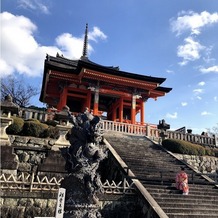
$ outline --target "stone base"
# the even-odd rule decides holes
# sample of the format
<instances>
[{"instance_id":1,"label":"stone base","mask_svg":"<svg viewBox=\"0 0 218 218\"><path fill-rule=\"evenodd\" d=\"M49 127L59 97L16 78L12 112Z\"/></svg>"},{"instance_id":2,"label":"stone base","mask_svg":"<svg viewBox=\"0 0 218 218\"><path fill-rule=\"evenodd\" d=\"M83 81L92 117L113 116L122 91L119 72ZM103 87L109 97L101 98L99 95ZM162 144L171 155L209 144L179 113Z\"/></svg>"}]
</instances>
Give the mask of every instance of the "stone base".
<instances>
[{"instance_id":1,"label":"stone base","mask_svg":"<svg viewBox=\"0 0 218 218\"><path fill-rule=\"evenodd\" d=\"M64 217L67 218L76 218L87 217L100 218L102 217L100 211L100 206L98 203L98 199L97 197L95 198L87 192L87 187L85 187L84 181L80 179L73 175L69 175L69 176L65 178L62 182L61 187L66 189L65 205L64 210L65 212Z\"/></svg>"},{"instance_id":2,"label":"stone base","mask_svg":"<svg viewBox=\"0 0 218 218\"><path fill-rule=\"evenodd\" d=\"M71 207L69 206L67 207L66 205L65 210L64 217L67 218L82 218L80 217L101 218L102 216L100 212L100 207L95 205L90 204L92 205L75 205Z\"/></svg>"}]
</instances>

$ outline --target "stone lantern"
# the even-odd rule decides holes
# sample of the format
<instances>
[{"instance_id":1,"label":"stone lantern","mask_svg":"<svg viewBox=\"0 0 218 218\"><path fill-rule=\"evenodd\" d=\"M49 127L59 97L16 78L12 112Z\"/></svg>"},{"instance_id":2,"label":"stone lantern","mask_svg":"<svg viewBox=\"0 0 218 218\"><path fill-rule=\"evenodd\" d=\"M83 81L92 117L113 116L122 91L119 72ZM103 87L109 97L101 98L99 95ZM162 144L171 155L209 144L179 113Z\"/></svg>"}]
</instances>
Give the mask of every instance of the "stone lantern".
<instances>
[{"instance_id":1,"label":"stone lantern","mask_svg":"<svg viewBox=\"0 0 218 218\"><path fill-rule=\"evenodd\" d=\"M11 118L11 114L14 115L18 115L19 113L19 106L18 106L12 102L12 98L9 94L8 96L6 96L4 101L1 102L0 109L1 113L0 114L0 121L1 125L0 128L0 144L1 146L6 145L10 145L10 141L8 135L6 134L6 130L9 125L13 122L13 119ZM7 116L4 115L6 114Z\"/></svg>"},{"instance_id":2,"label":"stone lantern","mask_svg":"<svg viewBox=\"0 0 218 218\"><path fill-rule=\"evenodd\" d=\"M157 126L157 127L160 131L160 136L162 140L162 141L168 136L167 131L169 128L170 130L170 125L166 123L164 119L160 120L158 125Z\"/></svg>"},{"instance_id":3,"label":"stone lantern","mask_svg":"<svg viewBox=\"0 0 218 218\"><path fill-rule=\"evenodd\" d=\"M10 119L10 116L16 114L14 115L18 115L19 113L19 106L14 103L13 104L13 100L11 96L12 95L8 95L6 96L4 101L2 101L0 107L2 108L0 109L1 111L2 116L3 114L7 114L7 115Z\"/></svg>"},{"instance_id":4,"label":"stone lantern","mask_svg":"<svg viewBox=\"0 0 218 218\"><path fill-rule=\"evenodd\" d=\"M52 148L52 150L58 150L63 147L70 146L70 144L68 140L66 140L66 136L69 131L72 127L72 124L69 123L70 118L69 115L69 108L68 106L64 106L62 110L63 111L57 112L55 113L54 120L55 120L59 122L59 126L58 124L57 127L59 130L60 135L59 137Z\"/></svg>"}]
</instances>

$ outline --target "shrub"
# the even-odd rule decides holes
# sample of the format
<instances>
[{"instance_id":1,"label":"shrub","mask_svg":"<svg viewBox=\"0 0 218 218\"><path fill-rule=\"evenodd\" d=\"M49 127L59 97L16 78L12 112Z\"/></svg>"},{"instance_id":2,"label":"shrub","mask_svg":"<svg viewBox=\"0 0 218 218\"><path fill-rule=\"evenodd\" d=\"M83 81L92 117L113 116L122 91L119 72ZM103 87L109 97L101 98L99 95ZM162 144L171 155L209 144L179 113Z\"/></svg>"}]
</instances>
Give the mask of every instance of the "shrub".
<instances>
[{"instance_id":1,"label":"shrub","mask_svg":"<svg viewBox=\"0 0 218 218\"><path fill-rule=\"evenodd\" d=\"M53 120L48 120L44 123L46 124L50 126L56 127L55 126L57 125L57 121Z\"/></svg>"},{"instance_id":2,"label":"shrub","mask_svg":"<svg viewBox=\"0 0 218 218\"><path fill-rule=\"evenodd\" d=\"M41 137L46 138L47 138L50 137L48 138L58 139L58 138L60 134L59 133L59 129L58 128L53 126L50 126L46 129L45 129L41 136Z\"/></svg>"},{"instance_id":3,"label":"shrub","mask_svg":"<svg viewBox=\"0 0 218 218\"><path fill-rule=\"evenodd\" d=\"M22 118L16 117L13 116L12 119L13 119L13 123L7 127L9 128L6 129L6 133L9 134L13 134L17 135L18 134L22 131L24 123L24 120Z\"/></svg>"},{"instance_id":4,"label":"shrub","mask_svg":"<svg viewBox=\"0 0 218 218\"><path fill-rule=\"evenodd\" d=\"M215 156L215 152L211 149L209 148L205 148L205 155L211 156Z\"/></svg>"},{"instance_id":5,"label":"shrub","mask_svg":"<svg viewBox=\"0 0 218 218\"><path fill-rule=\"evenodd\" d=\"M9 134L28 136L30 136L42 138L50 138L57 139L59 136L59 129L56 127L57 123L56 121L46 121L45 123L41 123L39 120L35 119L30 119L25 121L21 118L17 117L12 117L13 119L13 123L6 129L6 133Z\"/></svg>"},{"instance_id":6,"label":"shrub","mask_svg":"<svg viewBox=\"0 0 218 218\"><path fill-rule=\"evenodd\" d=\"M184 141L175 139L167 139L162 142L163 147L172 152L177 153L183 154L196 155L202 156L205 155L205 148L199 145L193 144L189 142Z\"/></svg>"},{"instance_id":7,"label":"shrub","mask_svg":"<svg viewBox=\"0 0 218 218\"><path fill-rule=\"evenodd\" d=\"M214 156L217 157L218 157L218 149L214 149Z\"/></svg>"},{"instance_id":8,"label":"shrub","mask_svg":"<svg viewBox=\"0 0 218 218\"><path fill-rule=\"evenodd\" d=\"M40 122L40 121L33 119L25 121L23 127L22 134L26 136L40 137L42 136L44 131L48 128L48 125L41 123Z\"/></svg>"}]
</instances>

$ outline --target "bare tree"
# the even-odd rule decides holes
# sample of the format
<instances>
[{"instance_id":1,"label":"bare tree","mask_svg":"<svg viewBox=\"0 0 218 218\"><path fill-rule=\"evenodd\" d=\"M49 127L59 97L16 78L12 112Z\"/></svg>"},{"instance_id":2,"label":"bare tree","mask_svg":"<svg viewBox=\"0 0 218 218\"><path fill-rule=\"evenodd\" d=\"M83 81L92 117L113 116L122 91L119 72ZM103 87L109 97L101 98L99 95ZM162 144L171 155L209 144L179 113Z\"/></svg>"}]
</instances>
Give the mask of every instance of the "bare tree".
<instances>
[{"instance_id":1,"label":"bare tree","mask_svg":"<svg viewBox=\"0 0 218 218\"><path fill-rule=\"evenodd\" d=\"M18 79L12 76L8 76L10 77L4 78L1 81L1 100L3 100L7 95L11 95L13 102L14 103L21 107L26 107L30 105L30 99L34 96L35 96L40 93L39 92L37 88L30 85L24 83L22 78Z\"/></svg>"},{"instance_id":2,"label":"bare tree","mask_svg":"<svg viewBox=\"0 0 218 218\"><path fill-rule=\"evenodd\" d=\"M211 135L214 135L218 137L218 124L217 122L216 126L212 127L212 129L208 128L207 130L209 134L209 135L213 136Z\"/></svg>"}]
</instances>

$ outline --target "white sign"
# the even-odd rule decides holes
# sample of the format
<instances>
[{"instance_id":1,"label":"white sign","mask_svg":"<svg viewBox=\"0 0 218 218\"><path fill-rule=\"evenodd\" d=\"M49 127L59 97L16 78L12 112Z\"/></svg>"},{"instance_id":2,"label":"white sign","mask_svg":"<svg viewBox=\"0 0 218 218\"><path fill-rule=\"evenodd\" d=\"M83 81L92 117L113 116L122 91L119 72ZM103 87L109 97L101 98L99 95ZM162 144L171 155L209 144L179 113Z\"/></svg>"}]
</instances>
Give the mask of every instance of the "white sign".
<instances>
[{"instance_id":1,"label":"white sign","mask_svg":"<svg viewBox=\"0 0 218 218\"><path fill-rule=\"evenodd\" d=\"M57 201L56 210L55 218L63 218L64 212L65 196L66 189L62 188L59 188Z\"/></svg>"}]
</instances>

